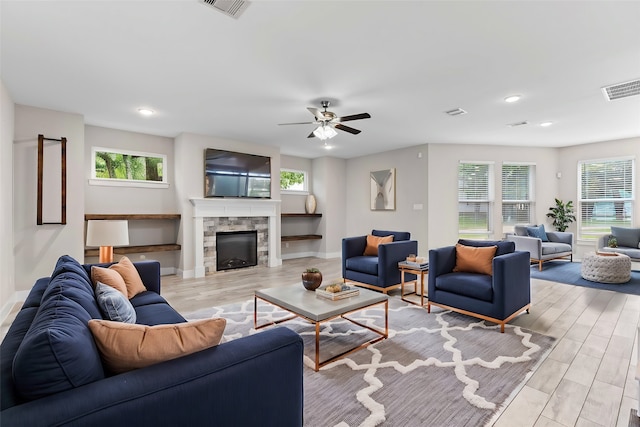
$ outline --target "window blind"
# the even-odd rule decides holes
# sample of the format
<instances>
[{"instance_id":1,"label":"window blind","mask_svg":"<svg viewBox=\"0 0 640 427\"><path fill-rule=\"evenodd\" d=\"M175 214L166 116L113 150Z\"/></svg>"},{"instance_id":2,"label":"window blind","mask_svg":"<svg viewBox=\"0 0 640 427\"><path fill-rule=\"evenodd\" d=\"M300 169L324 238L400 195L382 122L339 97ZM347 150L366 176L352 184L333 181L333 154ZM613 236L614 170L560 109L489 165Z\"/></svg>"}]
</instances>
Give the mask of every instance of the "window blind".
<instances>
[{"instance_id":1,"label":"window blind","mask_svg":"<svg viewBox=\"0 0 640 427\"><path fill-rule=\"evenodd\" d=\"M610 226L632 226L634 198L634 160L629 158L608 160L584 161L579 163L579 178L578 182L579 206L579 235L580 239L593 240L603 234L610 233Z\"/></svg>"},{"instance_id":2,"label":"window blind","mask_svg":"<svg viewBox=\"0 0 640 427\"><path fill-rule=\"evenodd\" d=\"M469 163L459 162L458 181L458 199L459 233L460 237L488 238L491 231L491 219L490 210L492 190L490 186L491 168L491 164L481 163Z\"/></svg>"},{"instance_id":3,"label":"window blind","mask_svg":"<svg viewBox=\"0 0 640 427\"><path fill-rule=\"evenodd\" d=\"M511 164L503 164L502 169L502 213L503 225L507 225L511 226L516 224L531 223L535 221L532 216L533 210L533 190L532 185L534 181L533 177L534 165ZM509 229L504 231L512 231L510 226Z\"/></svg>"}]
</instances>

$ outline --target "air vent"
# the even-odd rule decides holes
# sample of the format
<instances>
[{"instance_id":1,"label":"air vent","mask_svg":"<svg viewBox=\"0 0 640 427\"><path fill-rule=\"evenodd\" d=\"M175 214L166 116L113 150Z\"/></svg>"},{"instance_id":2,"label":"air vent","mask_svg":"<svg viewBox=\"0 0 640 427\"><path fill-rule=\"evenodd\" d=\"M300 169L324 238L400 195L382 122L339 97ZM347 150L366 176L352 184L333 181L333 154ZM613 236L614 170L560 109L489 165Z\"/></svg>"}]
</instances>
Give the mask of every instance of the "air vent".
<instances>
[{"instance_id":1,"label":"air vent","mask_svg":"<svg viewBox=\"0 0 640 427\"><path fill-rule=\"evenodd\" d=\"M468 112L460 108L456 108L456 109L445 111L445 113L451 116L456 116L466 114Z\"/></svg>"},{"instance_id":2,"label":"air vent","mask_svg":"<svg viewBox=\"0 0 640 427\"><path fill-rule=\"evenodd\" d=\"M241 0L198 0L202 3L226 15L237 19L244 12L248 6L250 2Z\"/></svg>"},{"instance_id":3,"label":"air vent","mask_svg":"<svg viewBox=\"0 0 640 427\"><path fill-rule=\"evenodd\" d=\"M517 122L509 124L506 126L512 127L516 127L526 125L530 122L526 121L520 121L522 122Z\"/></svg>"},{"instance_id":4,"label":"air vent","mask_svg":"<svg viewBox=\"0 0 640 427\"><path fill-rule=\"evenodd\" d=\"M622 98L638 95L640 94L640 79L638 79L622 83L616 84L608 86L601 88L604 95L607 100L610 101Z\"/></svg>"}]
</instances>

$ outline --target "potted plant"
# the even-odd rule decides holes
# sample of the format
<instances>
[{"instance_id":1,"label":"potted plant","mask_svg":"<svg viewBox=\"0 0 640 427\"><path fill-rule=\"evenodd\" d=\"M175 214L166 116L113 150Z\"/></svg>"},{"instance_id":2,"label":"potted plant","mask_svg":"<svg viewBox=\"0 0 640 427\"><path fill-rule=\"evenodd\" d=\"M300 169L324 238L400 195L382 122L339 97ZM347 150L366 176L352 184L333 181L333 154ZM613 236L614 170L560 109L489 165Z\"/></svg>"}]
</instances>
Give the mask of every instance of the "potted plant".
<instances>
[{"instance_id":1,"label":"potted plant","mask_svg":"<svg viewBox=\"0 0 640 427\"><path fill-rule=\"evenodd\" d=\"M546 214L546 216L553 219L552 225L556 228L557 231L563 232L567 229L570 224L576 220L573 209L572 200L565 203L561 200L556 198L555 201L556 205L549 208L550 212Z\"/></svg>"},{"instance_id":2,"label":"potted plant","mask_svg":"<svg viewBox=\"0 0 640 427\"><path fill-rule=\"evenodd\" d=\"M316 268L308 268L302 274L302 280L304 287L308 290L314 290L319 287L322 282L322 275L320 271Z\"/></svg>"}]
</instances>

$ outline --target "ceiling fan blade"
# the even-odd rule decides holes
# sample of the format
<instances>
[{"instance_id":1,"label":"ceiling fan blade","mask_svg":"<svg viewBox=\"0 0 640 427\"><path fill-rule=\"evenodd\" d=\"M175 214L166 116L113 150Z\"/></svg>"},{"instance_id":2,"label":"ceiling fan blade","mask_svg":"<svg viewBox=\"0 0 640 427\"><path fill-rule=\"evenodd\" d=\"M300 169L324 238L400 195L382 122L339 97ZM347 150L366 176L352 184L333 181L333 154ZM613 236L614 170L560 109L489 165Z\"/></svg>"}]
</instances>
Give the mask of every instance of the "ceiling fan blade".
<instances>
[{"instance_id":1,"label":"ceiling fan blade","mask_svg":"<svg viewBox=\"0 0 640 427\"><path fill-rule=\"evenodd\" d=\"M298 122L294 123L282 123L277 125L293 125L310 124L318 124L318 122Z\"/></svg>"},{"instance_id":2,"label":"ceiling fan blade","mask_svg":"<svg viewBox=\"0 0 640 427\"><path fill-rule=\"evenodd\" d=\"M359 134L361 131L357 129L340 124L336 124L333 126L337 129L348 132L352 134Z\"/></svg>"},{"instance_id":3,"label":"ceiling fan blade","mask_svg":"<svg viewBox=\"0 0 640 427\"><path fill-rule=\"evenodd\" d=\"M342 122L355 120L371 118L370 114L368 113L361 113L359 114L352 115L341 117L340 116L337 120L338 122Z\"/></svg>"},{"instance_id":4,"label":"ceiling fan blade","mask_svg":"<svg viewBox=\"0 0 640 427\"><path fill-rule=\"evenodd\" d=\"M315 118L320 119L321 119L324 117L321 110L311 107L307 107L308 110L313 114Z\"/></svg>"},{"instance_id":5,"label":"ceiling fan blade","mask_svg":"<svg viewBox=\"0 0 640 427\"><path fill-rule=\"evenodd\" d=\"M315 136L313 132L311 132L308 136L307 138L314 138Z\"/></svg>"}]
</instances>

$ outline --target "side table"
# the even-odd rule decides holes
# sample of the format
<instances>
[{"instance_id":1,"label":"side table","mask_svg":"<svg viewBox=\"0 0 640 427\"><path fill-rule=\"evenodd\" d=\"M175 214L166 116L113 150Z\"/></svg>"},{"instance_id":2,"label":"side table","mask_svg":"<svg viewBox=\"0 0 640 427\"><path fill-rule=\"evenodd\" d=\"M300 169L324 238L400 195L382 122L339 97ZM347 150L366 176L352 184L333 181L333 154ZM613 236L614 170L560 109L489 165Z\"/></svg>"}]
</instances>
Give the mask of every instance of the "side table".
<instances>
[{"instance_id":1,"label":"side table","mask_svg":"<svg viewBox=\"0 0 640 427\"><path fill-rule=\"evenodd\" d=\"M429 269L428 265L418 266L409 265L405 262L398 263L398 267L401 273L401 299L408 303L421 306L425 306L425 300L424 278L426 274L428 274ZM418 278L414 282L414 291L406 293L404 292L405 282L405 273L414 274L419 277L420 283L420 303L415 302L405 298L405 296L412 295L417 295Z\"/></svg>"}]
</instances>

